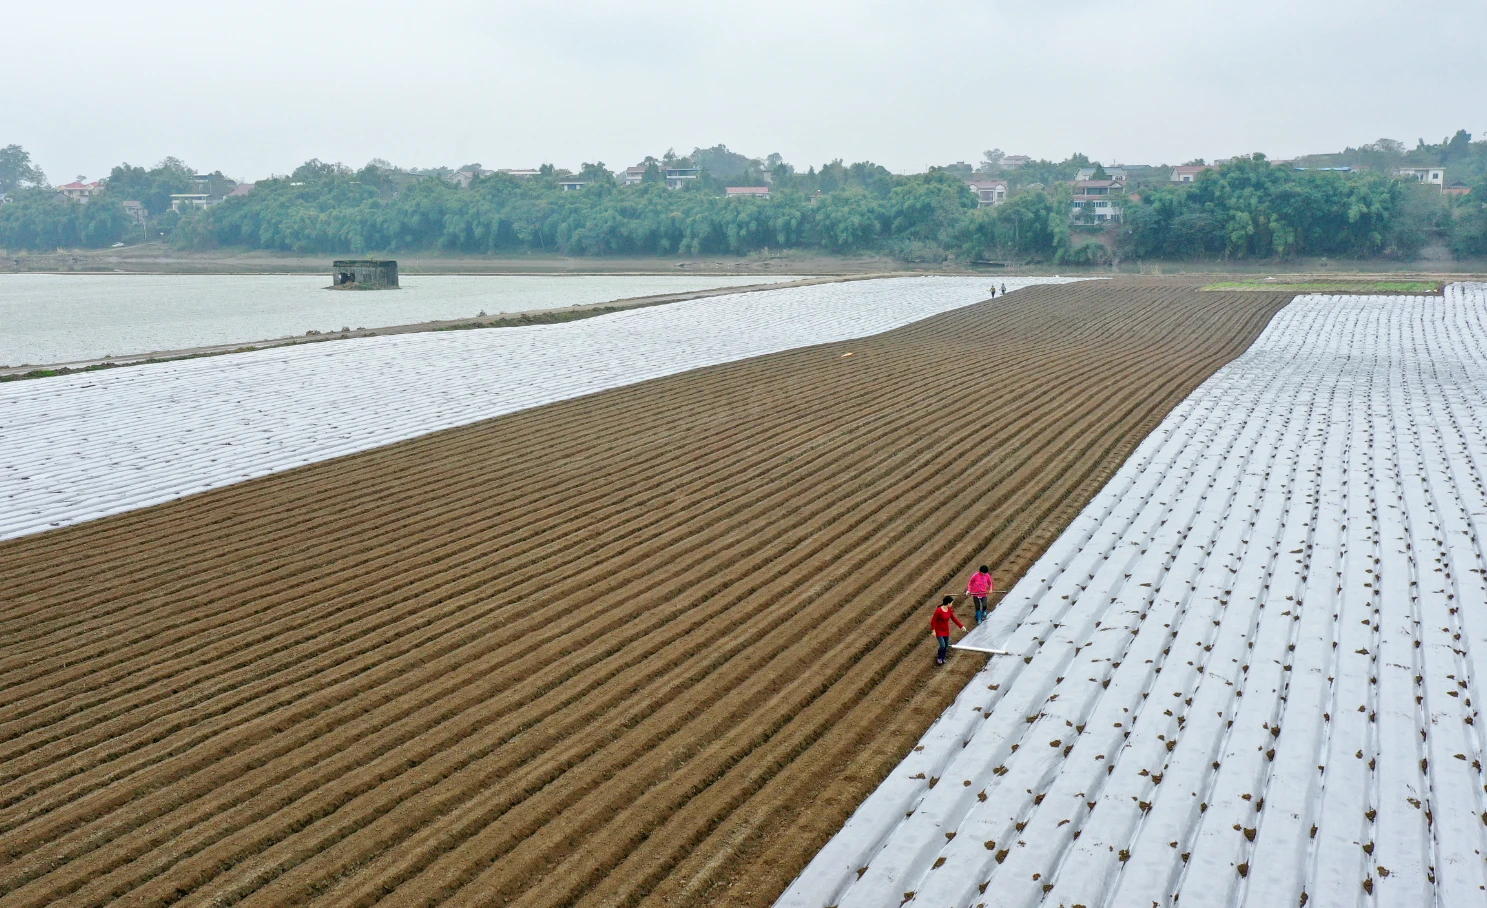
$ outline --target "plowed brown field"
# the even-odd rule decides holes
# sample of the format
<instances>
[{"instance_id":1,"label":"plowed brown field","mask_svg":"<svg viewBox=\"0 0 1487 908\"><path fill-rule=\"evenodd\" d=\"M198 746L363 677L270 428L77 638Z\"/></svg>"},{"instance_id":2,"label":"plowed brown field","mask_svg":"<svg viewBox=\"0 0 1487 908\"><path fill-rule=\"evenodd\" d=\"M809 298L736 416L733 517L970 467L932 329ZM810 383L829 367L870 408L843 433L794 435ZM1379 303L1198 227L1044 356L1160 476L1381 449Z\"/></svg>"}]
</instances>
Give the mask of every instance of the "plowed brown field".
<instances>
[{"instance_id":1,"label":"plowed brown field","mask_svg":"<svg viewBox=\"0 0 1487 908\"><path fill-rule=\"evenodd\" d=\"M997 566L1003 587L1023 572L1174 404L1248 345L1288 295L1202 292L1168 281L1129 279L1030 289L868 339L771 355L573 400L0 546L0 905L159 904L764 905L772 900L948 703L982 660L963 655L935 670L925 604L981 559Z\"/></svg>"}]
</instances>

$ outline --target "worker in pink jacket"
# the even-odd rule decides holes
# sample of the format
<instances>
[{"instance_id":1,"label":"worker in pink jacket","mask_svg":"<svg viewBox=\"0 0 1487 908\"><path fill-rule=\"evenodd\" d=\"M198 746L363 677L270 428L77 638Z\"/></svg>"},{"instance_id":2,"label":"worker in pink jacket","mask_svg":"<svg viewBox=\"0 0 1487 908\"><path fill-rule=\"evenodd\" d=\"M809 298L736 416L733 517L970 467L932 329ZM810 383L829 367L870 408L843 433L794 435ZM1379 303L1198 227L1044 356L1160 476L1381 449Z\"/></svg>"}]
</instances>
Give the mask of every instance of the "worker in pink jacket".
<instances>
[{"instance_id":1,"label":"worker in pink jacket","mask_svg":"<svg viewBox=\"0 0 1487 908\"><path fill-rule=\"evenodd\" d=\"M967 588L967 594L971 596L974 602L975 614L974 620L978 625L986 619L989 610L988 601L995 588L993 577L988 566L982 565L970 579Z\"/></svg>"},{"instance_id":2,"label":"worker in pink jacket","mask_svg":"<svg viewBox=\"0 0 1487 908\"><path fill-rule=\"evenodd\" d=\"M934 610L931 620L931 628L938 641L938 652L935 664L943 665L947 658L950 639L950 626L952 622L965 631L965 627L955 614L953 608L954 596L947 595L942 598L942 604Z\"/></svg>"}]
</instances>

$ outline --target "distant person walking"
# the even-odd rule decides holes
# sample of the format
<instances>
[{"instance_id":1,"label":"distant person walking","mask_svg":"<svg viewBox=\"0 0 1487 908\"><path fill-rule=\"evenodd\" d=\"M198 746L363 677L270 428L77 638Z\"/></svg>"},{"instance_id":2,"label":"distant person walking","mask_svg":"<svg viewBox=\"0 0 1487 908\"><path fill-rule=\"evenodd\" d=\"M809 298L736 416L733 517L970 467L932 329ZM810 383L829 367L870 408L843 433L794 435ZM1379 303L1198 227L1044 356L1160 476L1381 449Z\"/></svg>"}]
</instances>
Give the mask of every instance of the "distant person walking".
<instances>
[{"instance_id":1,"label":"distant person walking","mask_svg":"<svg viewBox=\"0 0 1487 908\"><path fill-rule=\"evenodd\" d=\"M965 627L955 614L953 608L954 596L947 595L942 598L942 604L934 610L931 620L931 628L938 641L937 665L943 665L947 658L950 641L950 626L952 622L965 631Z\"/></svg>"},{"instance_id":2,"label":"distant person walking","mask_svg":"<svg viewBox=\"0 0 1487 908\"><path fill-rule=\"evenodd\" d=\"M975 613L975 621L978 625L986 619L989 610L988 603L989 598L995 588L994 579L988 566L982 565L970 579L967 588L967 594L973 598Z\"/></svg>"},{"instance_id":3,"label":"distant person walking","mask_svg":"<svg viewBox=\"0 0 1487 908\"><path fill-rule=\"evenodd\" d=\"M1001 285L1000 291L1003 296L1007 293L1006 287L1004 282Z\"/></svg>"}]
</instances>

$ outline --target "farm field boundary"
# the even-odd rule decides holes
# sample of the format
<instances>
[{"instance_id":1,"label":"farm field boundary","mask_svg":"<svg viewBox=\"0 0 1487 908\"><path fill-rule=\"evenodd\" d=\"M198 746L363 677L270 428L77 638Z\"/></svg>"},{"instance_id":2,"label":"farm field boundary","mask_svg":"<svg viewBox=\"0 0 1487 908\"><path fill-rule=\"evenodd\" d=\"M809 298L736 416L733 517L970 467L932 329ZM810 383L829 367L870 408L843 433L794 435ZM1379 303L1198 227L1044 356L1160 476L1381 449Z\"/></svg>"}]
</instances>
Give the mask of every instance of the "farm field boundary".
<instances>
[{"instance_id":1,"label":"farm field boundary","mask_svg":"<svg viewBox=\"0 0 1487 908\"><path fill-rule=\"evenodd\" d=\"M1326 906L1482 904L1487 880L1481 699L1487 671L1487 420L1487 286L1454 284L1441 296L1302 296L1280 313L1250 350L1214 375L1167 418L964 644L1010 650L991 660L778 902L784 908L983 904L1053 905Z\"/></svg>"},{"instance_id":2,"label":"farm field boundary","mask_svg":"<svg viewBox=\"0 0 1487 908\"><path fill-rule=\"evenodd\" d=\"M871 337L778 353L613 389L243 482L146 509L0 543L0 905L130 904L769 905L972 677L979 657L935 669L926 639L924 602L981 559L1015 582L1171 409L1256 337L1289 295L1204 293L1174 280L1124 279L1028 288Z\"/></svg>"},{"instance_id":3,"label":"farm field boundary","mask_svg":"<svg viewBox=\"0 0 1487 908\"><path fill-rule=\"evenodd\" d=\"M1443 292L1444 282L1437 280L1379 279L1278 279L1270 277L1235 281L1220 281L1203 287L1204 291L1271 291L1282 290L1299 293L1432 295L1439 296Z\"/></svg>"}]
</instances>

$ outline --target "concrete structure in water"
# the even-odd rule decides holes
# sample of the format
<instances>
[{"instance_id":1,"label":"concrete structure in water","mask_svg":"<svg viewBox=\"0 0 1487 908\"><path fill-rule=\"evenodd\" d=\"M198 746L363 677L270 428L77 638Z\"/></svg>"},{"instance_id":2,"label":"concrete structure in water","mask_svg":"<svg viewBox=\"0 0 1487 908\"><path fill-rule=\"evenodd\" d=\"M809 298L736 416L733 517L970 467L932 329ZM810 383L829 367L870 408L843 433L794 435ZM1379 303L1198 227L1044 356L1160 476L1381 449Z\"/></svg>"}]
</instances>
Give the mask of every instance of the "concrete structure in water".
<instances>
[{"instance_id":1,"label":"concrete structure in water","mask_svg":"<svg viewBox=\"0 0 1487 908\"><path fill-rule=\"evenodd\" d=\"M333 284L331 289L363 290L394 289L399 287L398 269L396 260L338 260L333 262Z\"/></svg>"}]
</instances>

